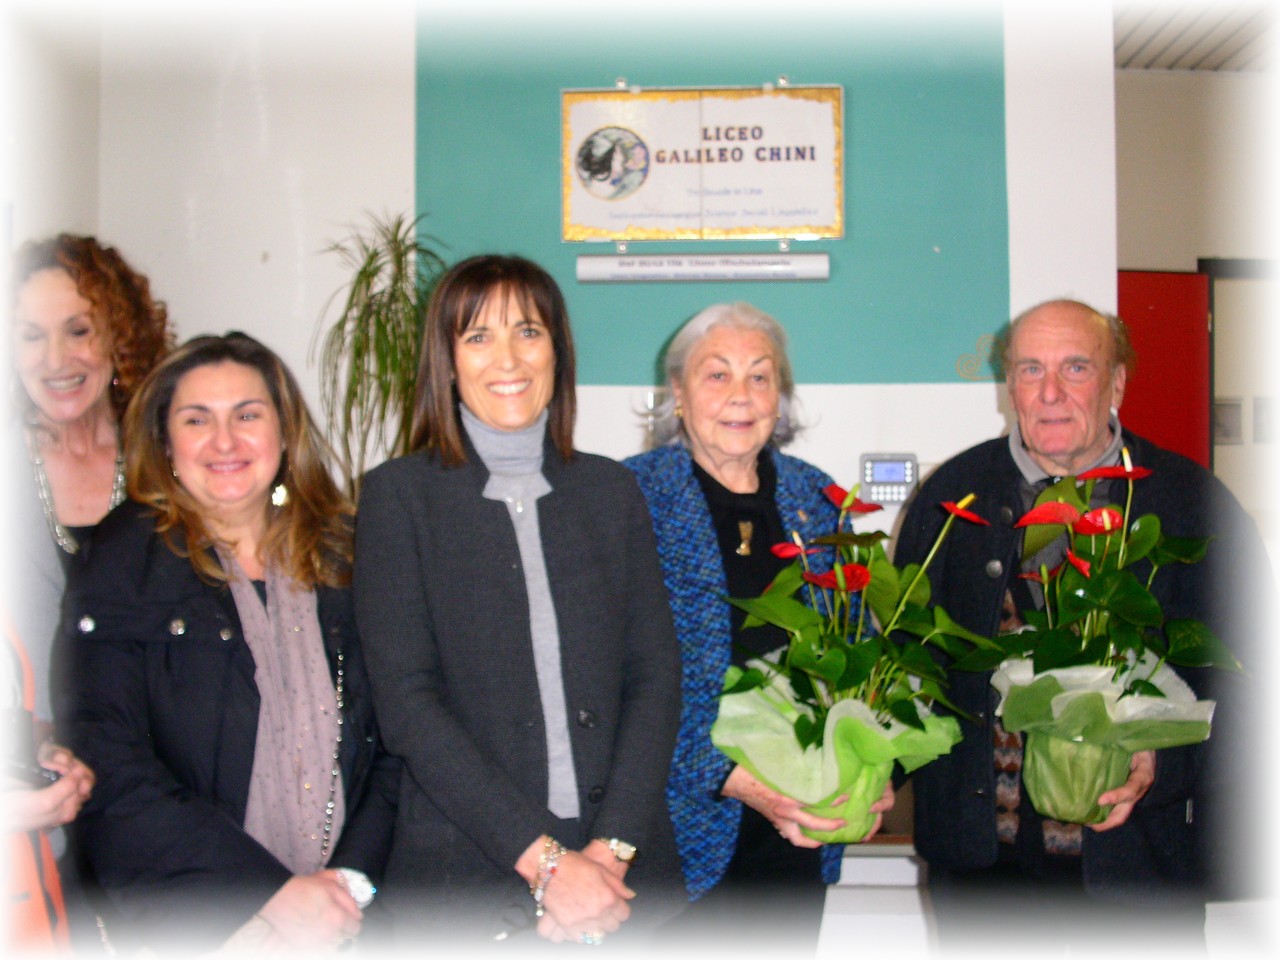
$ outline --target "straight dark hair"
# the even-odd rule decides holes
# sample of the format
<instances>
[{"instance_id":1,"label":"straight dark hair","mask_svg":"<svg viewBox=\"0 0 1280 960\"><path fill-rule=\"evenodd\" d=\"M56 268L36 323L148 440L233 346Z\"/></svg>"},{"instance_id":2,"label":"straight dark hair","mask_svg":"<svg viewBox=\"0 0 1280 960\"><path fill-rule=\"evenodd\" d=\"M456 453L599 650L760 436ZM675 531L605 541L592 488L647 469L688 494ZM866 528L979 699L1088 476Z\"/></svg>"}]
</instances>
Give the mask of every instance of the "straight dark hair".
<instances>
[{"instance_id":1,"label":"straight dark hair","mask_svg":"<svg viewBox=\"0 0 1280 960\"><path fill-rule=\"evenodd\" d=\"M411 449L434 451L445 466L459 466L467 461L455 381L455 348L458 338L469 328L493 297L502 302L512 296L527 316L535 316L545 325L552 342L555 361L554 385L548 413L548 433L557 451L566 463L573 457L573 433L576 414L576 380L574 347L564 298L553 278L539 265L518 256L489 254L471 257L450 268L437 282L428 307L416 389Z\"/></svg>"}]
</instances>

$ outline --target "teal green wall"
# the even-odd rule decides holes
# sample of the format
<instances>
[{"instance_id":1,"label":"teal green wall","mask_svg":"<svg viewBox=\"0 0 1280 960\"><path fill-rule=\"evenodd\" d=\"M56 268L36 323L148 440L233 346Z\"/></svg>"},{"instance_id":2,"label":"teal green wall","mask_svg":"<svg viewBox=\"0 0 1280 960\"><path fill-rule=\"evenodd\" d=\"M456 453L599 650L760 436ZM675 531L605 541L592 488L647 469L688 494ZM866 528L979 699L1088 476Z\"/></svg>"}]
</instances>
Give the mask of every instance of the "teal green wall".
<instances>
[{"instance_id":1,"label":"teal green wall","mask_svg":"<svg viewBox=\"0 0 1280 960\"><path fill-rule=\"evenodd\" d=\"M646 25L613 20L580 27L564 14L505 24L462 22L423 8L418 25L416 205L450 261L481 252L516 252L542 263L560 282L568 301L578 347L580 384L653 383L656 356L680 323L712 301L747 299L777 317L789 330L792 360L800 383L957 382L956 361L1009 316L1001 16L997 5L948 18L936 10L904 23L862 13L795 13L765 21L758 13ZM614 252L608 243L563 243L560 239L560 92L562 88L609 87L619 75L640 86L754 85L784 74L795 83L835 83L845 87L846 237L793 244L793 252L829 252L832 276L826 282L578 284L574 276L578 255ZM632 244L630 252L776 252L776 244L754 240Z\"/></svg>"}]
</instances>

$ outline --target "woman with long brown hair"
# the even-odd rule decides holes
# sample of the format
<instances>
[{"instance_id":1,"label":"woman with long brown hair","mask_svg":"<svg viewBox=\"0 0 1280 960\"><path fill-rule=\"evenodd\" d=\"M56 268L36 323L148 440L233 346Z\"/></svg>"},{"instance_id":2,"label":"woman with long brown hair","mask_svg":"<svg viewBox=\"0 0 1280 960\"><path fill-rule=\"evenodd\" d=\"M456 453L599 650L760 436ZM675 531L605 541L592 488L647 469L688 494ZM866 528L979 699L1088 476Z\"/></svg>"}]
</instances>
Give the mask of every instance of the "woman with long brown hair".
<instances>
[{"instance_id":1,"label":"woman with long brown hair","mask_svg":"<svg viewBox=\"0 0 1280 960\"><path fill-rule=\"evenodd\" d=\"M95 875L124 918L124 935L145 946L205 950L222 945L328 947L354 938L389 841L396 768L380 751L350 599L351 511L327 469L324 446L294 379L274 353L245 334L197 337L172 353L145 382L126 414L126 459L131 500L104 520L70 577L64 626L74 666L67 719L73 745L101 775L80 821L85 853Z\"/></svg>"}]
</instances>

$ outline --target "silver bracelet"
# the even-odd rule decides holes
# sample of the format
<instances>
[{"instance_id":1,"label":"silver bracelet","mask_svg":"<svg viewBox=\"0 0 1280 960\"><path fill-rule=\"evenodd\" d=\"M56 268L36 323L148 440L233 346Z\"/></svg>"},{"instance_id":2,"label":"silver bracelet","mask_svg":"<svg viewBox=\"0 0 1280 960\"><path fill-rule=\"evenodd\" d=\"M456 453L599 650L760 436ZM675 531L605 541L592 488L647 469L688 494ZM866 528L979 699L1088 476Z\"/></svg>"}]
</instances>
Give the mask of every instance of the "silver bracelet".
<instances>
[{"instance_id":1,"label":"silver bracelet","mask_svg":"<svg viewBox=\"0 0 1280 960\"><path fill-rule=\"evenodd\" d=\"M552 838L548 837L539 856L538 866L535 882L530 885L530 892L535 904L535 916L541 918L545 912L544 903L545 891L551 879L556 873L559 860L566 852L562 845Z\"/></svg>"}]
</instances>

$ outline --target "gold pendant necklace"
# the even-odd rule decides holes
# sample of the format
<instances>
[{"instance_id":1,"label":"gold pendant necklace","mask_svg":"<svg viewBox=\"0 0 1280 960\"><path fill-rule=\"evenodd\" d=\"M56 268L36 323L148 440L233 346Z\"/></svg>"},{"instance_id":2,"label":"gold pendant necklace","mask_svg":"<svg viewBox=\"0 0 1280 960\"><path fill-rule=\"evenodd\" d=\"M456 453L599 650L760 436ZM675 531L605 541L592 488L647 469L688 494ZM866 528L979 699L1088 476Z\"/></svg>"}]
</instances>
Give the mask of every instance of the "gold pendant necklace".
<instances>
[{"instance_id":1,"label":"gold pendant necklace","mask_svg":"<svg viewBox=\"0 0 1280 960\"><path fill-rule=\"evenodd\" d=\"M741 541L735 552L740 556L747 556L751 555L751 539L753 532L753 521L738 521L738 528Z\"/></svg>"}]
</instances>

